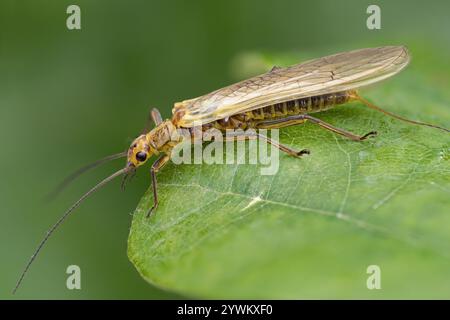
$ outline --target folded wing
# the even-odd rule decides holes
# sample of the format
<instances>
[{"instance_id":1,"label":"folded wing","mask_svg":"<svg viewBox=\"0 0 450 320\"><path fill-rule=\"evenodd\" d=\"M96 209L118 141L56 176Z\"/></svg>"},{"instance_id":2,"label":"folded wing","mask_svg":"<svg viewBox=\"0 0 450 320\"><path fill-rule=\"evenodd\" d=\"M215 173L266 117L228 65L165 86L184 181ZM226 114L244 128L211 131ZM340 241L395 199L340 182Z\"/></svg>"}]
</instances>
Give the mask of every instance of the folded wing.
<instances>
[{"instance_id":1,"label":"folded wing","mask_svg":"<svg viewBox=\"0 0 450 320\"><path fill-rule=\"evenodd\" d=\"M306 97L350 90L365 86L385 79L401 71L409 63L409 55L407 49L402 46L388 46L386 47L370 48L341 53L308 61L300 64L285 68L275 68L266 73L240 82L215 91L203 96L177 103L173 110L174 114L178 113L177 125L184 127L191 127L200 123L203 124L234 115L277 103Z\"/></svg>"}]
</instances>

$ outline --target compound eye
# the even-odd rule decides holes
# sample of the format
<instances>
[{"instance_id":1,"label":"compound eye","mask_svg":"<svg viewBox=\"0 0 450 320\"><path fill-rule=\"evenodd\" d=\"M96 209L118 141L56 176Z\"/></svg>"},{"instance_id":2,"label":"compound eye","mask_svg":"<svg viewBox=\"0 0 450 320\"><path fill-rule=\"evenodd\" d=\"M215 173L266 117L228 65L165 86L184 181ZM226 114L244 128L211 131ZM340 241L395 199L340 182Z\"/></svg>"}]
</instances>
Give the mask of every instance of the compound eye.
<instances>
[{"instance_id":1,"label":"compound eye","mask_svg":"<svg viewBox=\"0 0 450 320\"><path fill-rule=\"evenodd\" d=\"M141 162L145 161L147 156L148 155L144 152L141 151L136 154L136 159Z\"/></svg>"}]
</instances>

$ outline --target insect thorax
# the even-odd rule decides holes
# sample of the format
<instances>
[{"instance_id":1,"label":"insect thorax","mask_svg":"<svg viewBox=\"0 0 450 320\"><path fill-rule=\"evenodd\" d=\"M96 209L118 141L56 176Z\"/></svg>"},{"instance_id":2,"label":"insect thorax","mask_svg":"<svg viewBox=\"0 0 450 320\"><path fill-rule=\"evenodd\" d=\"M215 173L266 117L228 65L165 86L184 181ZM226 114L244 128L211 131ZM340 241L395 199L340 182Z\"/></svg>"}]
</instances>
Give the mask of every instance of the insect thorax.
<instances>
[{"instance_id":1,"label":"insect thorax","mask_svg":"<svg viewBox=\"0 0 450 320\"><path fill-rule=\"evenodd\" d=\"M170 120L166 120L157 126L148 133L146 134L146 138L149 146L159 152L169 153L173 146L179 143L183 138L183 137L174 125Z\"/></svg>"}]
</instances>

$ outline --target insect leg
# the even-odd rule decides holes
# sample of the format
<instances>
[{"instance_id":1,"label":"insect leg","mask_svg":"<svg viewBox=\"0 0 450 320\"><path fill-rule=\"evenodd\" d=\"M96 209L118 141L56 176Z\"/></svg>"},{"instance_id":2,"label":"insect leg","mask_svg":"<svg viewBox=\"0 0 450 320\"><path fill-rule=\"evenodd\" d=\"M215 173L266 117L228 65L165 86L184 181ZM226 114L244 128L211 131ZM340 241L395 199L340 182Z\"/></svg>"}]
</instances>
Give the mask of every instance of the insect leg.
<instances>
[{"instance_id":1,"label":"insect leg","mask_svg":"<svg viewBox=\"0 0 450 320\"><path fill-rule=\"evenodd\" d=\"M156 209L158 205L157 184L156 173L167 163L170 158L168 155L163 155L155 161L152 165L151 169L151 173L152 185L154 202L152 207L151 207L147 213L146 217L148 218L152 212Z\"/></svg>"},{"instance_id":2,"label":"insect leg","mask_svg":"<svg viewBox=\"0 0 450 320\"><path fill-rule=\"evenodd\" d=\"M319 119L306 114L301 116L305 117L304 118L316 124L317 124L326 129L332 131L336 133L344 136L352 140L357 141L362 141L368 138L369 137L374 136L378 133L375 131L371 131L367 133L362 136L359 136L353 133L346 131L346 130L335 127L332 125Z\"/></svg>"},{"instance_id":3,"label":"insect leg","mask_svg":"<svg viewBox=\"0 0 450 320\"><path fill-rule=\"evenodd\" d=\"M307 149L303 149L299 151L291 148L274 140L273 140L266 136L259 133L250 134L242 132L236 132L236 134L230 135L225 135L224 138L225 141L235 141L241 139L254 139L258 137L259 138L272 145L276 147L282 151L292 156L299 157L300 157L305 154L310 154L310 151Z\"/></svg>"},{"instance_id":4,"label":"insect leg","mask_svg":"<svg viewBox=\"0 0 450 320\"><path fill-rule=\"evenodd\" d=\"M264 121L257 124L257 128L271 128L288 126L303 123L307 120L319 125L324 128L344 136L352 140L356 141L360 141L364 140L369 137L376 135L376 131L372 131L362 136L357 135L340 128L335 127L332 125L317 118L311 116L307 114L300 114L279 119Z\"/></svg>"},{"instance_id":5,"label":"insect leg","mask_svg":"<svg viewBox=\"0 0 450 320\"><path fill-rule=\"evenodd\" d=\"M265 142L270 144L276 147L282 151L292 156L296 157L300 157L305 154L310 154L310 151L307 149L303 149L299 151L292 149L289 147L271 139L268 137L259 133L255 134L261 139L265 140Z\"/></svg>"},{"instance_id":6,"label":"insect leg","mask_svg":"<svg viewBox=\"0 0 450 320\"><path fill-rule=\"evenodd\" d=\"M155 125L156 126L157 126L163 122L162 117L158 109L156 108L152 108L151 113L151 117Z\"/></svg>"},{"instance_id":7,"label":"insect leg","mask_svg":"<svg viewBox=\"0 0 450 320\"><path fill-rule=\"evenodd\" d=\"M142 133L146 133L150 131L152 122L157 126L163 122L162 117L158 109L156 108L152 108L150 112L145 126L142 132Z\"/></svg>"}]
</instances>

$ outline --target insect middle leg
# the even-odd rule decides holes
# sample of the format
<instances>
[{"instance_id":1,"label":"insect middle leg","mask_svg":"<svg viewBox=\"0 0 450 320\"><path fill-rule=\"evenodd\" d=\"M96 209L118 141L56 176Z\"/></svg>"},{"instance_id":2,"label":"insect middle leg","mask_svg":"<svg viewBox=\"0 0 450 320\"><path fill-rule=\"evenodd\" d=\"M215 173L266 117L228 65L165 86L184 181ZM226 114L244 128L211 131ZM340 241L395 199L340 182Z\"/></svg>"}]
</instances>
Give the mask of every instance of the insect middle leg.
<instances>
[{"instance_id":1,"label":"insect middle leg","mask_svg":"<svg viewBox=\"0 0 450 320\"><path fill-rule=\"evenodd\" d=\"M153 201L154 199L153 205L148 211L146 215L147 219L153 211L157 208L158 204L157 185L156 173L169 161L170 157L171 156L165 155L164 155L159 158L152 164L151 171L152 186L153 192Z\"/></svg>"},{"instance_id":2,"label":"insect middle leg","mask_svg":"<svg viewBox=\"0 0 450 320\"><path fill-rule=\"evenodd\" d=\"M267 143L272 145L276 147L280 150L292 156L296 157L300 157L306 154L310 154L310 151L307 149L303 149L299 151L291 148L272 139L262 134L256 132L252 133L239 132L235 132L235 134L231 135L224 135L224 141L235 141L239 139L254 139L259 138L263 140Z\"/></svg>"},{"instance_id":3,"label":"insect middle leg","mask_svg":"<svg viewBox=\"0 0 450 320\"><path fill-rule=\"evenodd\" d=\"M308 120L328 130L332 131L348 138L355 141L363 141L369 137L374 136L378 133L375 131L371 131L362 136L357 135L348 131L336 127L324 121L306 114L301 114L287 117L279 119L263 121L257 123L256 128L271 128L288 126L303 123Z\"/></svg>"}]
</instances>

